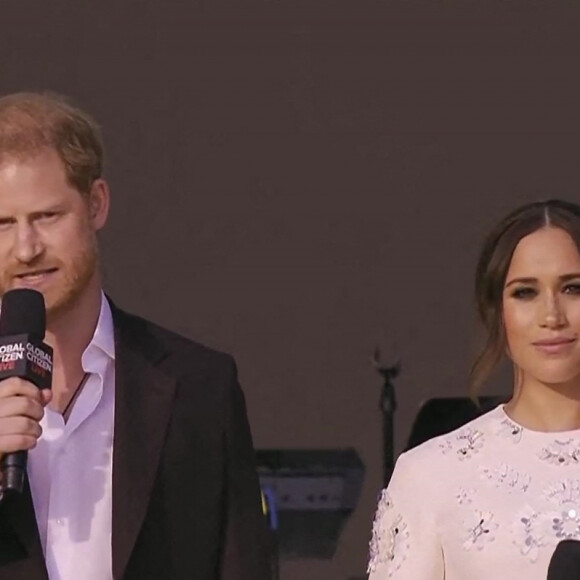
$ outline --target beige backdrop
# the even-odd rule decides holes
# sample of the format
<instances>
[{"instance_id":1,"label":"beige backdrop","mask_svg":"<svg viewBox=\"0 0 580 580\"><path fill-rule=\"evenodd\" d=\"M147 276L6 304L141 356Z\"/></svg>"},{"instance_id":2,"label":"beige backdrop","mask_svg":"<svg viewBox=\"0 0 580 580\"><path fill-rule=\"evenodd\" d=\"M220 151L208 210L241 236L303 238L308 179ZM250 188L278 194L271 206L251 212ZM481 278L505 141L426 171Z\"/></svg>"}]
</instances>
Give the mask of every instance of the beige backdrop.
<instances>
[{"instance_id":1,"label":"beige backdrop","mask_svg":"<svg viewBox=\"0 0 580 580\"><path fill-rule=\"evenodd\" d=\"M119 304L185 334L236 355L257 447L356 447L367 466L367 475L359 508L350 520L333 561L300 561L283 565L282 580L344 580L364 573L371 520L381 472L380 416L377 407L381 381L371 366L372 351L379 342L388 359L401 355L404 373L396 383L399 401L396 447L401 450L420 402L430 397L462 394L475 341L471 294L474 263L482 235L505 210L523 201L555 195L580 202L578 150L579 90L573 20L553 9L539 21L514 8L493 21L484 13L466 12L465 2L414 9L359 0L356 14L332 2L243 4L222 2L23 2L4 2L0 8L0 91L51 89L73 96L102 122L109 151L108 175L115 195L111 223L102 238L108 288Z\"/></svg>"}]
</instances>

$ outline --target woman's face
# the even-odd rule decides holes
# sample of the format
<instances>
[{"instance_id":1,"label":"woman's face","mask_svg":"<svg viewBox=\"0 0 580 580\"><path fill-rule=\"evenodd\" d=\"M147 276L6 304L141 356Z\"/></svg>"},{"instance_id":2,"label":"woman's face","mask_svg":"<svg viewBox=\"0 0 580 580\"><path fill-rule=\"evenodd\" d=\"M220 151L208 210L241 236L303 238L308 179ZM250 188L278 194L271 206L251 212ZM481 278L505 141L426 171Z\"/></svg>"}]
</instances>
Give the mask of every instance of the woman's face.
<instances>
[{"instance_id":1,"label":"woman's face","mask_svg":"<svg viewBox=\"0 0 580 580\"><path fill-rule=\"evenodd\" d=\"M580 255L574 241L564 230L554 227L545 227L521 239L515 249L507 275L503 293L503 316L509 355L521 374L524 386L531 381L552 385L569 385L576 380L580 388Z\"/></svg>"}]
</instances>

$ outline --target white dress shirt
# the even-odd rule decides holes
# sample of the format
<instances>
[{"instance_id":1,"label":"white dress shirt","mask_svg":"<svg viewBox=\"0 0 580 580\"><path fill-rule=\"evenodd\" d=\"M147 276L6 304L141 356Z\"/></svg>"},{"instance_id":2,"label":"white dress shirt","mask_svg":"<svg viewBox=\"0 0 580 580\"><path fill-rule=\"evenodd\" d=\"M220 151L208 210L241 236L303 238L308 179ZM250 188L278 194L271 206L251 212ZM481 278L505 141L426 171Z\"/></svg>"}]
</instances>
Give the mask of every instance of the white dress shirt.
<instances>
[{"instance_id":1,"label":"white dress shirt","mask_svg":"<svg viewBox=\"0 0 580 580\"><path fill-rule=\"evenodd\" d=\"M43 433L36 446L29 454L28 473L40 536L50 580L112 580L112 464L114 425L115 359L114 330L111 310L107 300L103 294L98 323L92 340L82 355L82 367L89 376L76 401L66 424L61 414L46 407L41 423Z\"/></svg>"}]
</instances>

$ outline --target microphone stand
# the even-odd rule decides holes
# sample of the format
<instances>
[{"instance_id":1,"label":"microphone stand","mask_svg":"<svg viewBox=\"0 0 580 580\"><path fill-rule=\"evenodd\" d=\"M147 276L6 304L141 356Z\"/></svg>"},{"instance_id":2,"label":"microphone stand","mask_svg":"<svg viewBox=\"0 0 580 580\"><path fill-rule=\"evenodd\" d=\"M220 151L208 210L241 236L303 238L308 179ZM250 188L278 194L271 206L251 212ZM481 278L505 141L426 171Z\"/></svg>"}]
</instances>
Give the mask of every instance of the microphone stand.
<instances>
[{"instance_id":1,"label":"microphone stand","mask_svg":"<svg viewBox=\"0 0 580 580\"><path fill-rule=\"evenodd\" d=\"M380 352L378 348L375 351L373 360L375 368L383 378L383 383L380 396L379 407L382 413L383 449L383 487L387 487L393 472L395 463L394 442L394 416L397 408L397 404L394 385L392 381L400 374L401 365L399 360L392 366L383 366L380 362Z\"/></svg>"}]
</instances>

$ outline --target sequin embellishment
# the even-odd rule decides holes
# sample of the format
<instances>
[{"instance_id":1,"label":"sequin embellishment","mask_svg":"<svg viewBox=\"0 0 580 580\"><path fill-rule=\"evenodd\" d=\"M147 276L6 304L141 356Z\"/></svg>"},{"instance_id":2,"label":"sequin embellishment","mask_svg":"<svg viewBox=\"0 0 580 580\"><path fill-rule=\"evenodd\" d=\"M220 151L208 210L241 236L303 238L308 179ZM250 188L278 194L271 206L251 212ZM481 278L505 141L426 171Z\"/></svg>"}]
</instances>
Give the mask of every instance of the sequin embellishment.
<instances>
[{"instance_id":1,"label":"sequin embellishment","mask_svg":"<svg viewBox=\"0 0 580 580\"><path fill-rule=\"evenodd\" d=\"M483 433L477 430L467 429L460 432L454 437L448 437L439 445L445 455L446 454L455 451L457 456L460 460L469 459L474 455L477 454L482 447L484 438Z\"/></svg>"},{"instance_id":2,"label":"sequin embellishment","mask_svg":"<svg viewBox=\"0 0 580 580\"><path fill-rule=\"evenodd\" d=\"M520 472L506 464L501 464L492 468L479 466L480 476L486 481L492 483L495 487L506 490L510 493L515 491L520 493L527 492L531 481L531 476L525 473Z\"/></svg>"},{"instance_id":3,"label":"sequin embellishment","mask_svg":"<svg viewBox=\"0 0 580 580\"><path fill-rule=\"evenodd\" d=\"M580 505L580 480L576 479L567 479L551 485L544 489L544 493L545 497L557 505L561 506L570 504L574 506Z\"/></svg>"},{"instance_id":4,"label":"sequin embellishment","mask_svg":"<svg viewBox=\"0 0 580 580\"><path fill-rule=\"evenodd\" d=\"M548 544L551 532L547 518L541 518L537 512L529 506L525 506L525 508L518 514L516 522L512 527L512 531L514 535L514 544L519 547L521 554L528 557L529 561L536 562L540 548Z\"/></svg>"},{"instance_id":5,"label":"sequin embellishment","mask_svg":"<svg viewBox=\"0 0 580 580\"><path fill-rule=\"evenodd\" d=\"M552 526L558 540L571 539L577 539L580 535L580 513L576 508L572 508L563 511L552 518Z\"/></svg>"},{"instance_id":6,"label":"sequin embellishment","mask_svg":"<svg viewBox=\"0 0 580 580\"><path fill-rule=\"evenodd\" d=\"M499 435L510 440L515 444L519 443L521 440L523 432L523 428L513 422L508 418L501 420L499 427L495 433Z\"/></svg>"},{"instance_id":7,"label":"sequin embellishment","mask_svg":"<svg viewBox=\"0 0 580 580\"><path fill-rule=\"evenodd\" d=\"M476 511L471 519L465 521L467 535L463 545L464 549L468 551L475 547L478 550L483 550L485 545L495 540L495 532L498 527L497 523L493 521L493 514L490 512L480 511Z\"/></svg>"},{"instance_id":8,"label":"sequin embellishment","mask_svg":"<svg viewBox=\"0 0 580 580\"><path fill-rule=\"evenodd\" d=\"M476 490L472 488L467 489L460 486L456 493L456 499L459 505L471 504L476 493Z\"/></svg>"},{"instance_id":9,"label":"sequin embellishment","mask_svg":"<svg viewBox=\"0 0 580 580\"><path fill-rule=\"evenodd\" d=\"M555 441L549 446L542 449L539 455L540 459L556 465L580 465L580 447L576 441L572 439L565 441Z\"/></svg>"},{"instance_id":10,"label":"sequin embellishment","mask_svg":"<svg viewBox=\"0 0 580 580\"><path fill-rule=\"evenodd\" d=\"M409 533L406 524L401 515L395 513L392 500L387 491L383 490L379 502L373 526L372 538L370 544L370 555L367 573L375 572L379 567L384 566L389 578L401 567L406 558L409 547Z\"/></svg>"}]
</instances>

